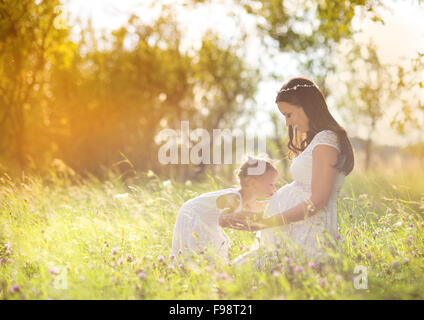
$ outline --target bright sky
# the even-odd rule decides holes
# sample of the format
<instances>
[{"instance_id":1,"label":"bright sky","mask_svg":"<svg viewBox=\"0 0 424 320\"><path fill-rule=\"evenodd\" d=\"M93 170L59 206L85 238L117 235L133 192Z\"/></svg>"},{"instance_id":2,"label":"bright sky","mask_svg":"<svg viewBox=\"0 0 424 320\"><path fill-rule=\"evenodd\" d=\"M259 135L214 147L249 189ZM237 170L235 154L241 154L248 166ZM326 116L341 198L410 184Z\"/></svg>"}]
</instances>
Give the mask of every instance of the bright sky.
<instances>
[{"instance_id":1,"label":"bright sky","mask_svg":"<svg viewBox=\"0 0 424 320\"><path fill-rule=\"evenodd\" d=\"M224 4L231 0L221 0L219 4L193 12L188 12L184 6L179 6L176 16L183 26L187 40L187 44L191 45L201 39L202 33L210 27L229 39L237 36L241 28L250 31L249 46L247 60L254 65L259 65L264 72L276 70L281 77L281 81L271 80L266 80L258 84L257 102L254 107L257 111L257 116L251 121L251 128L267 134L272 134L272 126L269 120L269 111L277 111L274 101L275 94L285 79L297 75L296 62L281 54L274 58L268 56L255 32L253 19L240 16L240 22L235 21L233 17L226 15L229 11L234 11L233 7ZM358 36L360 40L372 38L379 48L379 55L382 61L396 63L400 57L414 57L417 51L424 52L424 4L418 6L418 0L393 0L389 2L392 13L384 15L385 24L358 21L363 27L364 32ZM114 30L126 22L130 14L136 14L144 21L149 22L159 14L158 8L150 7L154 0L64 0L65 12L70 14L72 21L75 17L79 17L85 22L90 16L95 29ZM391 132L383 125L375 136L377 143L387 143L388 139L394 144L400 144L405 142L405 138L400 138ZM338 121L345 125L329 102L330 110ZM164 0L163 2L183 4L184 0ZM78 32L79 26L74 23L74 30ZM412 141L418 138L409 137ZM364 132L358 132L362 137Z\"/></svg>"}]
</instances>

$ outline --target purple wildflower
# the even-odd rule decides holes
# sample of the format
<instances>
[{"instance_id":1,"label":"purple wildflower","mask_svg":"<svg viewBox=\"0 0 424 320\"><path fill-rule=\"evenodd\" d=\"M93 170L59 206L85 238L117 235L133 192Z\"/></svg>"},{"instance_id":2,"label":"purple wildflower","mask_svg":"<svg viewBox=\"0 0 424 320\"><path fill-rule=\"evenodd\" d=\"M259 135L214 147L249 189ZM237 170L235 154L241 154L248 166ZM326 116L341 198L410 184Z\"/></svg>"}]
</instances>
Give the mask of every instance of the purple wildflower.
<instances>
[{"instance_id":1,"label":"purple wildflower","mask_svg":"<svg viewBox=\"0 0 424 320\"><path fill-rule=\"evenodd\" d=\"M326 280L324 278L320 278L318 281L318 283L323 289L326 285Z\"/></svg>"},{"instance_id":2,"label":"purple wildflower","mask_svg":"<svg viewBox=\"0 0 424 320\"><path fill-rule=\"evenodd\" d=\"M297 266L296 266L294 270L295 270L296 273L303 273L304 271L303 267L299 265Z\"/></svg>"},{"instance_id":3,"label":"purple wildflower","mask_svg":"<svg viewBox=\"0 0 424 320\"><path fill-rule=\"evenodd\" d=\"M157 257L157 259L159 263L163 263L165 260L165 258L161 255Z\"/></svg>"},{"instance_id":4,"label":"purple wildflower","mask_svg":"<svg viewBox=\"0 0 424 320\"><path fill-rule=\"evenodd\" d=\"M144 271L140 271L137 275L139 279L144 280L146 277L146 273Z\"/></svg>"},{"instance_id":5,"label":"purple wildflower","mask_svg":"<svg viewBox=\"0 0 424 320\"><path fill-rule=\"evenodd\" d=\"M59 271L57 267L52 267L49 269L49 273L53 275L58 275L59 273Z\"/></svg>"},{"instance_id":6,"label":"purple wildflower","mask_svg":"<svg viewBox=\"0 0 424 320\"><path fill-rule=\"evenodd\" d=\"M15 284L13 284L9 290L9 294L10 293L12 294L20 291L20 289L19 285Z\"/></svg>"},{"instance_id":7,"label":"purple wildflower","mask_svg":"<svg viewBox=\"0 0 424 320\"><path fill-rule=\"evenodd\" d=\"M117 249L118 248L114 247L112 249L112 253L114 256L117 252Z\"/></svg>"}]
</instances>

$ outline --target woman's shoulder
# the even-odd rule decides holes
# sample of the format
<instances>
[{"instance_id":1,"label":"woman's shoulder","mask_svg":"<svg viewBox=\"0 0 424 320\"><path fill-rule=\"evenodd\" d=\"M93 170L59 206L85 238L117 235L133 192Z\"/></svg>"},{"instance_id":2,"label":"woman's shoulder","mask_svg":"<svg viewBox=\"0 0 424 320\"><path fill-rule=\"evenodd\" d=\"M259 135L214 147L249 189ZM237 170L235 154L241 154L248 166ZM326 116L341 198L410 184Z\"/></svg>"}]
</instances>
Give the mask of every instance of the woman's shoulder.
<instances>
[{"instance_id":1,"label":"woman's shoulder","mask_svg":"<svg viewBox=\"0 0 424 320\"><path fill-rule=\"evenodd\" d=\"M337 133L331 130L323 130L317 133L316 133L312 140L310 144L312 148L313 148L318 145L328 145L333 147L340 151L340 148Z\"/></svg>"}]
</instances>

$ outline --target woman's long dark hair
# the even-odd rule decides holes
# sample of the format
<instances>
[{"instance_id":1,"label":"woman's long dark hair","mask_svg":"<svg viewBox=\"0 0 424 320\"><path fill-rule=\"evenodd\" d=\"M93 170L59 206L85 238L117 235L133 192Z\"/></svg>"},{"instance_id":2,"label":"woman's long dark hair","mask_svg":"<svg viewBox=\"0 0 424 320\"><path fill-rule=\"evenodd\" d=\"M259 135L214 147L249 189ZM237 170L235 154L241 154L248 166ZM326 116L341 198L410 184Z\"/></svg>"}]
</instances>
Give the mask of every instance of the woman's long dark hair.
<instances>
[{"instance_id":1,"label":"woman's long dark hair","mask_svg":"<svg viewBox=\"0 0 424 320\"><path fill-rule=\"evenodd\" d=\"M336 133L337 135L341 150L335 167L347 176L353 169L354 165L354 158L353 149L350 141L344 128L338 124L329 111L323 95L315 84L310 80L304 77L295 77L286 82L279 91L276 98L276 103L281 102L285 102L298 107L302 107L309 120L309 129L304 140L301 141L290 125L288 131L289 136L288 149L296 155L300 154L309 144L317 133L324 130L330 130Z\"/></svg>"}]
</instances>

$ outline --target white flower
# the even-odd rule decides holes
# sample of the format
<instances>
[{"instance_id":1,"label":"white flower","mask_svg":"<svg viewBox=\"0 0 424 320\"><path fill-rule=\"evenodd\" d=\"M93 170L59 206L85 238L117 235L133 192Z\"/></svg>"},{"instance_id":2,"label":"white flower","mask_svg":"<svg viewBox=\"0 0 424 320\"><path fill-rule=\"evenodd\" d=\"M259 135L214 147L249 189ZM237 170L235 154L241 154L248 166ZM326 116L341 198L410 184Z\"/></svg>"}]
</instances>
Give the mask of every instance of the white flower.
<instances>
[{"instance_id":1,"label":"white flower","mask_svg":"<svg viewBox=\"0 0 424 320\"><path fill-rule=\"evenodd\" d=\"M128 193L124 193L122 194L116 194L114 197L114 198L119 199L123 199L128 197L129 195Z\"/></svg>"}]
</instances>

